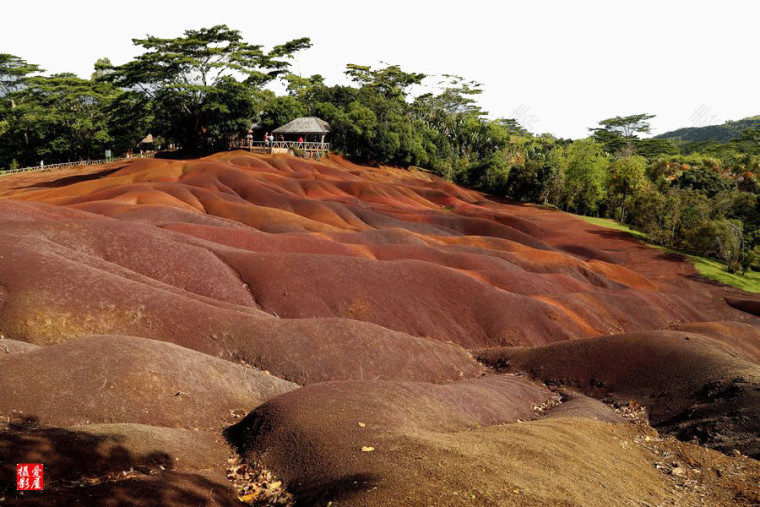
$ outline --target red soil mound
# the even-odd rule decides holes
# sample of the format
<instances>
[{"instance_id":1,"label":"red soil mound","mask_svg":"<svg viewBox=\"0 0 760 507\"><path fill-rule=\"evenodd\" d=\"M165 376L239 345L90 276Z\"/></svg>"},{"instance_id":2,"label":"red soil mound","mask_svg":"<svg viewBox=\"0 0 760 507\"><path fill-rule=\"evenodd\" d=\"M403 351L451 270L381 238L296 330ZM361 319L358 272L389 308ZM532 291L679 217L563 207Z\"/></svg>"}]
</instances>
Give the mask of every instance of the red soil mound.
<instances>
[{"instance_id":1,"label":"red soil mound","mask_svg":"<svg viewBox=\"0 0 760 507\"><path fill-rule=\"evenodd\" d=\"M170 286L218 301L262 309L286 318L333 317L367 321L419 336L452 341L469 347L505 344L532 344L625 331L662 328L685 321L736 318L737 313L711 299L713 290L681 277L689 270L665 272L649 250L621 237L613 241L601 229L588 226L581 232L574 218L529 207L500 204L425 174L394 170L361 168L335 156L318 163L286 157L257 157L238 152L194 161L136 160L70 184L40 183L7 191L14 199L50 203L132 221L157 224L179 234L96 221L87 224L88 233L58 232L55 241L70 249L79 244L83 252ZM84 233L117 245L110 249ZM463 299L479 304L461 305ZM253 257L246 252L269 254Z\"/></svg>"},{"instance_id":2,"label":"red soil mound","mask_svg":"<svg viewBox=\"0 0 760 507\"><path fill-rule=\"evenodd\" d=\"M149 226L143 236L144 225L113 220L79 212L73 213L63 208L2 203L0 209L10 215L0 235L0 279L6 295L0 308L0 322L6 337L44 345L93 334L126 334L173 342L211 355L242 361L299 383L354 378L445 381L478 374L481 368L463 349L391 331L369 323L345 319L282 320L261 311L250 288L233 267L211 249L215 244L193 245L182 242L184 236ZM59 221L52 219L60 209Z\"/></svg>"}]
</instances>

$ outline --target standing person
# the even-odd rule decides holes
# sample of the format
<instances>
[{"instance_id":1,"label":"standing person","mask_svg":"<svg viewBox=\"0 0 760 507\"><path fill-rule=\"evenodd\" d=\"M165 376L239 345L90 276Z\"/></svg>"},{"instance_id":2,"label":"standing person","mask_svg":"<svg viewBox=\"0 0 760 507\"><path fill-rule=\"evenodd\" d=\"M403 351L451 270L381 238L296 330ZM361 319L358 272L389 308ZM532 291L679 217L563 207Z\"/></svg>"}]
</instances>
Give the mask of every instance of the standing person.
<instances>
[{"instance_id":1,"label":"standing person","mask_svg":"<svg viewBox=\"0 0 760 507\"><path fill-rule=\"evenodd\" d=\"M268 131L267 133L266 131L264 139L266 147L267 146L269 146L269 142L270 142Z\"/></svg>"},{"instance_id":2,"label":"standing person","mask_svg":"<svg viewBox=\"0 0 760 507\"><path fill-rule=\"evenodd\" d=\"M301 135L298 140L300 146L301 145L302 147L303 143L303 138Z\"/></svg>"}]
</instances>

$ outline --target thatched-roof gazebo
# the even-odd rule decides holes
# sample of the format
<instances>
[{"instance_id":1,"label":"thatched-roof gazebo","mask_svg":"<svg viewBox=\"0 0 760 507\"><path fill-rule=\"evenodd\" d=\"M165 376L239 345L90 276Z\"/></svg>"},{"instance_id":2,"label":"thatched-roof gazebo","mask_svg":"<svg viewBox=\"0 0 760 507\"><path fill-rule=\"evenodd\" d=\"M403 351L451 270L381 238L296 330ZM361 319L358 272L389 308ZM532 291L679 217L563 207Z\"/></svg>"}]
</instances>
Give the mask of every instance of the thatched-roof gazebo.
<instances>
[{"instance_id":1,"label":"thatched-roof gazebo","mask_svg":"<svg viewBox=\"0 0 760 507\"><path fill-rule=\"evenodd\" d=\"M325 137L330 131L330 125L325 121L317 117L303 117L297 118L286 124L272 131L273 134L278 135L321 136L319 141L322 145L325 141Z\"/></svg>"},{"instance_id":2,"label":"thatched-roof gazebo","mask_svg":"<svg viewBox=\"0 0 760 507\"><path fill-rule=\"evenodd\" d=\"M154 146L154 138L150 132L147 136L140 141L139 146L139 147L142 153L143 150L149 151L153 150Z\"/></svg>"},{"instance_id":3,"label":"thatched-roof gazebo","mask_svg":"<svg viewBox=\"0 0 760 507\"><path fill-rule=\"evenodd\" d=\"M325 142L325 138L330 132L330 125L322 119L315 117L300 117L272 131L272 136L267 135L264 141L253 141L253 133L250 129L245 138L239 138L235 144L240 148L247 149L252 152L276 154L296 154L306 157L315 156L319 157L330 150L330 144Z\"/></svg>"}]
</instances>

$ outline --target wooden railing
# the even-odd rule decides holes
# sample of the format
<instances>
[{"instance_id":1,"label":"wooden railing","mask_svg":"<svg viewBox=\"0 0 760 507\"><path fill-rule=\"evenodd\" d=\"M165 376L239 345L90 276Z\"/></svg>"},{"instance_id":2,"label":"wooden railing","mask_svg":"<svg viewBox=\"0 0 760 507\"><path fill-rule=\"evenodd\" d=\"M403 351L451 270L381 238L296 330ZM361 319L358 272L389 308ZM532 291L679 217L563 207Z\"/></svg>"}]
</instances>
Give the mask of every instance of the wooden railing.
<instances>
[{"instance_id":1,"label":"wooden railing","mask_svg":"<svg viewBox=\"0 0 760 507\"><path fill-rule=\"evenodd\" d=\"M238 143L237 147L240 149L254 149L269 150L273 148L295 149L312 152L328 152L330 149L330 143L312 142L284 141L273 141L269 142L259 141L249 141L251 142Z\"/></svg>"}]
</instances>

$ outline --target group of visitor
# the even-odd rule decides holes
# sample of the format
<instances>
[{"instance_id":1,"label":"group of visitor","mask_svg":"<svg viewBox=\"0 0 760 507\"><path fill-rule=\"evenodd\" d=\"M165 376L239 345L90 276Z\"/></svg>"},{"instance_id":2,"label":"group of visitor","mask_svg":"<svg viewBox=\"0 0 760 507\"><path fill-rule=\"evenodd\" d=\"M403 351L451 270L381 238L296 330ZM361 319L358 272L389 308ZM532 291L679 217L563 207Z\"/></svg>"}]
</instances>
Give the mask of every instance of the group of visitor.
<instances>
[{"instance_id":1,"label":"group of visitor","mask_svg":"<svg viewBox=\"0 0 760 507\"><path fill-rule=\"evenodd\" d=\"M275 145L274 144L276 140L274 134L270 135L267 131L264 137L265 146ZM304 141L303 137L299 137L298 141L299 145L302 145ZM280 142L284 142L284 136L280 134L279 139Z\"/></svg>"}]
</instances>

